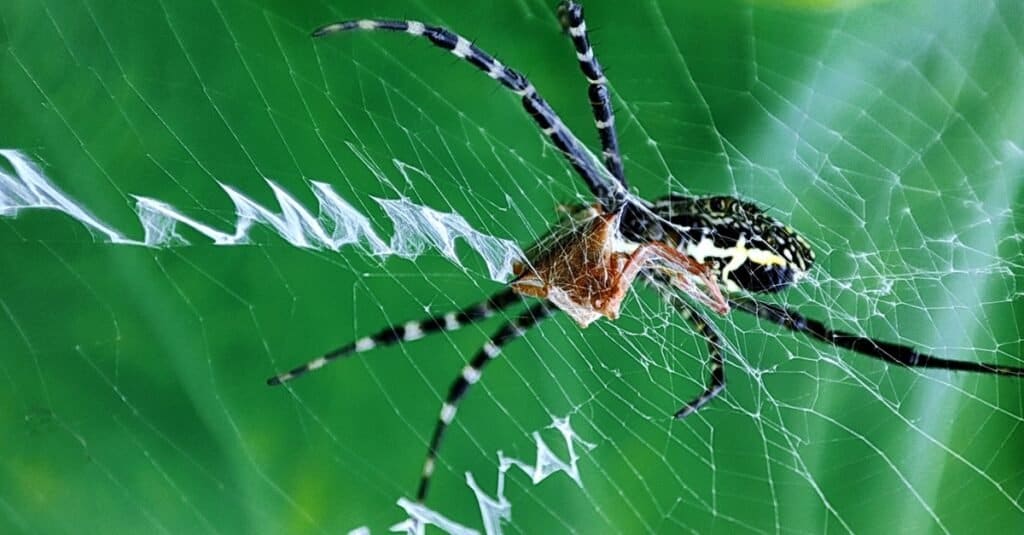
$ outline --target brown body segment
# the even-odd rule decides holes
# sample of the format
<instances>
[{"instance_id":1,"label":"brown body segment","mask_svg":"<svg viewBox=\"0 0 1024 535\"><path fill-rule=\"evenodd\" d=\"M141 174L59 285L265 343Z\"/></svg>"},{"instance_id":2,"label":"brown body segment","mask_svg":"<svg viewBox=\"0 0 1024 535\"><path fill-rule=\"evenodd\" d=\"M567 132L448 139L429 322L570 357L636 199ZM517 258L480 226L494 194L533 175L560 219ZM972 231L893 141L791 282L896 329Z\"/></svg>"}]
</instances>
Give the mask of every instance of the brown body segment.
<instances>
[{"instance_id":1,"label":"brown body segment","mask_svg":"<svg viewBox=\"0 0 1024 535\"><path fill-rule=\"evenodd\" d=\"M607 214L597 206L583 213L585 218L544 248L527 264L517 264L515 268L516 280L511 283L511 288L519 294L548 300L573 318L583 328L602 316L612 320L618 319L621 304L633 282L642 269L655 267L667 274L674 285L720 313L728 312L728 305L709 269L677 250L659 242L636 244L623 241L618 229L621 213Z\"/></svg>"}]
</instances>

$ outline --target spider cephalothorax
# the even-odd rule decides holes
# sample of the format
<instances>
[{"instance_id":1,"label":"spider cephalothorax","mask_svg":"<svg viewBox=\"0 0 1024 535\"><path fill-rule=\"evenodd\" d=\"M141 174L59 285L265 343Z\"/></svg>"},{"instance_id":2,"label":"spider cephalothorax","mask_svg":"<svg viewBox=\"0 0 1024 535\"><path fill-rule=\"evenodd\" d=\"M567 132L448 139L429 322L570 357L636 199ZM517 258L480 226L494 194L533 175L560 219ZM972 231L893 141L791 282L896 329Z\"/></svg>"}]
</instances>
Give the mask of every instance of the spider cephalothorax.
<instances>
[{"instance_id":1,"label":"spider cephalothorax","mask_svg":"<svg viewBox=\"0 0 1024 535\"><path fill-rule=\"evenodd\" d=\"M503 325L463 368L444 400L428 448L417 494L419 502L425 499L441 440L469 386L478 381L486 364L500 355L502 347L554 313L553 306L569 313L583 327L603 316L615 320L631 283L639 275L676 308L707 341L710 367L707 387L673 414L680 419L696 412L725 389L724 355L718 334L701 309L683 298L688 297L720 314L735 308L822 341L900 366L966 371L1024 377L1024 368L939 358L917 352L914 348L836 331L797 312L751 298L753 294L778 291L798 281L813 264L814 256L805 240L753 204L729 197L696 198L673 194L650 203L628 195L605 76L589 43L581 5L565 1L559 8L560 19L575 48L580 67L589 84L589 99L602 147L603 162L592 156L523 75L502 64L470 41L446 29L414 21L388 20L356 20L330 24L313 32L316 37L352 30L384 30L419 36L461 58L518 95L525 110L582 179L596 199L597 205L576 207L567 222L530 250L527 261L517 267L517 279L507 288L476 305L419 321L387 327L268 380L271 385L280 384L344 356L367 351L379 346L415 340L434 332L454 330L522 302L521 294L543 299ZM729 292L728 299L719 292L719 284Z\"/></svg>"},{"instance_id":2,"label":"spider cephalothorax","mask_svg":"<svg viewBox=\"0 0 1024 535\"><path fill-rule=\"evenodd\" d=\"M632 242L625 239L620 230L623 212L607 213L599 206L573 208L564 226L532 248L527 262L515 265L516 278L509 286L519 294L548 300L575 320L583 328L602 316L612 320L618 319L621 303L633 282L642 270L656 270L672 285L720 313L727 313L728 306L718 287L713 271L706 265L661 241Z\"/></svg>"}]
</instances>

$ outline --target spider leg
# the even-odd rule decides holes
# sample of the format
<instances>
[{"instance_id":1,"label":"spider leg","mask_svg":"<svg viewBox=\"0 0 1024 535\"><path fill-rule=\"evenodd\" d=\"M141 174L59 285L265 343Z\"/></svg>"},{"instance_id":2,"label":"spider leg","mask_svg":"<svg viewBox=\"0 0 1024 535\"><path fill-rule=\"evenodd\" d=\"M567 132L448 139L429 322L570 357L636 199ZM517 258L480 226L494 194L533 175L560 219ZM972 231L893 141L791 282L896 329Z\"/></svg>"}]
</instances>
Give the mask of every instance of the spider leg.
<instances>
[{"instance_id":1,"label":"spider leg","mask_svg":"<svg viewBox=\"0 0 1024 535\"><path fill-rule=\"evenodd\" d=\"M662 261L670 268L678 273L668 279L671 284L711 308L720 315L729 312L728 302L722 294L717 282L706 266L676 249L660 242L651 242L638 247L623 270L625 276L629 276L630 282L635 275L635 271L645 267L650 258L656 258ZM691 280L686 277L685 273L691 274L703 282L703 291Z\"/></svg>"},{"instance_id":2,"label":"spider leg","mask_svg":"<svg viewBox=\"0 0 1024 535\"><path fill-rule=\"evenodd\" d=\"M760 318L770 321L793 331L804 333L816 339L853 351L862 355L907 367L927 368L963 371L1009 376L1024 376L1024 368L1003 366L993 364L945 359L920 353L912 347L880 341L865 337L830 329L819 321L807 318L797 312L774 305L747 298L734 298L729 301L736 307Z\"/></svg>"},{"instance_id":3,"label":"spider leg","mask_svg":"<svg viewBox=\"0 0 1024 535\"><path fill-rule=\"evenodd\" d=\"M617 136L614 125L614 115L607 86L607 81L589 41L582 5L571 1L564 1L559 4L558 15L563 28L570 36L575 48L580 68L589 82L588 94L595 122L601 141L605 166L626 188L626 183Z\"/></svg>"},{"instance_id":4,"label":"spider leg","mask_svg":"<svg viewBox=\"0 0 1024 535\"><path fill-rule=\"evenodd\" d=\"M331 351L303 365L268 379L267 384L272 386L281 384L307 373L321 368L339 358L373 349L377 347L415 340L435 332L456 330L466 325L488 318L498 311L519 302L523 299L510 289L506 289L481 302L456 312L452 312L418 321L413 321L400 325L389 326L376 333Z\"/></svg>"},{"instance_id":5,"label":"spider leg","mask_svg":"<svg viewBox=\"0 0 1024 535\"><path fill-rule=\"evenodd\" d=\"M526 331L551 315L552 311L546 303L542 302L528 309L517 318L501 327L462 370L459 376L451 385L445 401L442 406L429 446L417 493L417 501L422 503L425 499L434 470L438 451L444 434L454 418L459 404L470 386L479 380L486 365L500 355L502 347L514 339L522 336Z\"/></svg>"},{"instance_id":6,"label":"spider leg","mask_svg":"<svg viewBox=\"0 0 1024 535\"><path fill-rule=\"evenodd\" d=\"M623 185L606 171L601 166L565 125L548 103L538 94L534 86L522 74L500 62L465 38L444 28L413 21L391 20L364 20L338 22L324 26L312 32L314 37L320 37L334 33L356 30L405 32L411 35L423 37L438 47L447 50L457 57L466 61L521 97L522 104L543 132L564 155L580 177L584 180L590 190L599 200L606 211L613 213L625 204L627 193Z\"/></svg>"},{"instance_id":7,"label":"spider leg","mask_svg":"<svg viewBox=\"0 0 1024 535\"><path fill-rule=\"evenodd\" d=\"M678 410L674 415L674 419L681 419L694 413L725 390L726 384L724 365L724 356L720 336L707 319L698 311L677 296L669 295L669 301L685 319L691 323L696 331L706 340L711 368L707 387L703 392Z\"/></svg>"}]
</instances>

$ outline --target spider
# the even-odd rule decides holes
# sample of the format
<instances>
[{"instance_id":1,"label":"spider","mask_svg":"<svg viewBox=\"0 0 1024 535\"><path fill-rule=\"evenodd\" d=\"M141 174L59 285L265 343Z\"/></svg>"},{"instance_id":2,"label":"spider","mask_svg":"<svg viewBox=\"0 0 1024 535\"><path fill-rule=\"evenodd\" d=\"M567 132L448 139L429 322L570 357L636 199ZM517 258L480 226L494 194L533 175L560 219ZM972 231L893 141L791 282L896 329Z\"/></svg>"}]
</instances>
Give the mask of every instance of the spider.
<instances>
[{"instance_id":1,"label":"spider","mask_svg":"<svg viewBox=\"0 0 1024 535\"><path fill-rule=\"evenodd\" d=\"M726 385L722 340L703 311L682 296L687 296L721 315L735 308L777 325L854 352L900 366L952 370L1022 377L1024 368L946 359L923 354L912 348L839 331L790 309L756 300L755 295L778 292L798 282L813 265L814 255L808 243L792 229L771 217L754 204L727 196L699 197L671 194L651 202L631 196L628 192L606 78L590 44L581 5L570 1L559 4L558 17L574 46L579 66L588 82L588 96L602 148L603 161L598 161L566 126L528 80L463 37L444 28L409 20L352 20L325 25L312 33L315 38L353 30L402 32L425 39L479 69L516 95L541 131L560 152L594 195L596 204L570 207L564 221L527 251L527 260L514 266L516 278L505 289L470 307L421 320L390 326L266 381L277 386L340 358L387 345L413 341L435 332L452 331L534 298L541 299L498 329L461 371L451 385L434 428L419 482L416 501L425 501L443 436L470 386L479 381L486 365L500 355L503 347L555 313L563 310L583 328L601 317L616 320L622 300L637 277L664 297L706 339L711 373L705 389L673 414L678 420L696 412L723 391Z\"/></svg>"}]
</instances>

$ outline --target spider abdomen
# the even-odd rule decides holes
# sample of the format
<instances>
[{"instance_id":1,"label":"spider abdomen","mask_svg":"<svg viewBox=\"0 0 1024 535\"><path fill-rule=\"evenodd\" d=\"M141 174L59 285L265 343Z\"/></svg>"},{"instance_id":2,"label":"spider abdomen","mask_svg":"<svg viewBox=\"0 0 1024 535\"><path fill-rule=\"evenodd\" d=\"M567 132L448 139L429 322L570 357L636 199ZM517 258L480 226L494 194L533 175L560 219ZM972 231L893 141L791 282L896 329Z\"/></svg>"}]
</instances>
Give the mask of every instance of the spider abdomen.
<instances>
[{"instance_id":1,"label":"spider abdomen","mask_svg":"<svg viewBox=\"0 0 1024 535\"><path fill-rule=\"evenodd\" d=\"M678 249L710 269L729 291L742 290L755 293L772 292L784 289L804 276L814 262L814 254L808 243L791 228L766 214L756 205L726 196L704 197L700 198L674 194L655 201L653 208L657 215L673 224L665 229L666 239Z\"/></svg>"}]
</instances>

